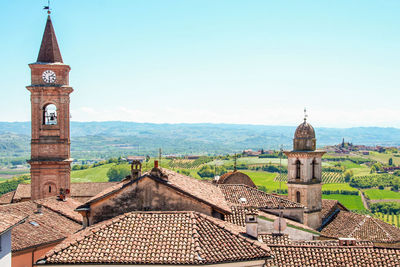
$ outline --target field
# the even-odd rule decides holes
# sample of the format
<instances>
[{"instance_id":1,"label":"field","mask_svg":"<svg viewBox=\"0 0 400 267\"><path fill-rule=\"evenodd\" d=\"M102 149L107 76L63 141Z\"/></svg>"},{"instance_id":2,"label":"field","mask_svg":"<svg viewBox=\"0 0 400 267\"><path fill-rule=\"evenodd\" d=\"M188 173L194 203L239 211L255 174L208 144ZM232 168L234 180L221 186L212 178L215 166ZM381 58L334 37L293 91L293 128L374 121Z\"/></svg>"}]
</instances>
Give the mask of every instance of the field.
<instances>
[{"instance_id":1,"label":"field","mask_svg":"<svg viewBox=\"0 0 400 267\"><path fill-rule=\"evenodd\" d=\"M357 195L348 195L336 194L333 194L329 195L323 195L322 198L325 199L332 199L337 200L350 210L365 210L364 206L361 199L361 196Z\"/></svg>"},{"instance_id":2,"label":"field","mask_svg":"<svg viewBox=\"0 0 400 267\"><path fill-rule=\"evenodd\" d=\"M71 173L71 182L75 183L80 182L107 182L108 180L107 173L108 169L114 164L107 164L100 166L83 170L79 170L73 171Z\"/></svg>"},{"instance_id":3,"label":"field","mask_svg":"<svg viewBox=\"0 0 400 267\"><path fill-rule=\"evenodd\" d=\"M243 171L243 173L247 174L253 181L257 186L265 186L268 190L270 192L274 191L278 191L281 185L281 189L283 189L287 190L287 186L285 182L280 182L282 183L275 181L276 173L261 172L251 171Z\"/></svg>"},{"instance_id":4,"label":"field","mask_svg":"<svg viewBox=\"0 0 400 267\"><path fill-rule=\"evenodd\" d=\"M358 191L358 189L351 187L349 184L345 183L340 183L336 184L332 183L333 184L323 184L322 186L322 190L329 190L333 191L338 190L355 191Z\"/></svg>"},{"instance_id":5,"label":"field","mask_svg":"<svg viewBox=\"0 0 400 267\"><path fill-rule=\"evenodd\" d=\"M365 195L370 199L372 200L391 199L400 199L400 193L388 190L370 189L366 189L368 190L364 190Z\"/></svg>"},{"instance_id":6,"label":"field","mask_svg":"<svg viewBox=\"0 0 400 267\"><path fill-rule=\"evenodd\" d=\"M384 164L387 164L389 160L389 158L392 158L393 160L393 164L396 165L400 165L400 157L394 157L395 154L383 153L374 152L370 152L370 154L368 157L372 159L380 162Z\"/></svg>"}]
</instances>

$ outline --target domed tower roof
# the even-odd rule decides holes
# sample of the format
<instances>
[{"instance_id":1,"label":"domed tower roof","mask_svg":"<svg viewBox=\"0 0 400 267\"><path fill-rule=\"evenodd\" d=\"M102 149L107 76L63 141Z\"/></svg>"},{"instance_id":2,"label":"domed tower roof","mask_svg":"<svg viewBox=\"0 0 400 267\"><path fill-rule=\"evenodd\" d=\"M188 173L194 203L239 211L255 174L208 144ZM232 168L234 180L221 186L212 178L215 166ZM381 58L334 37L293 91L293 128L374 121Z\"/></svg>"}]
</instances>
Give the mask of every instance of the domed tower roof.
<instances>
[{"instance_id":1,"label":"domed tower roof","mask_svg":"<svg viewBox=\"0 0 400 267\"><path fill-rule=\"evenodd\" d=\"M294 148L292 148L296 151L315 151L316 149L316 142L315 133L314 129L311 124L307 123L306 118L305 118L303 123L300 124L297 128L294 135L293 144Z\"/></svg>"},{"instance_id":2,"label":"domed tower roof","mask_svg":"<svg viewBox=\"0 0 400 267\"><path fill-rule=\"evenodd\" d=\"M307 123L307 122L305 119L304 122L300 124L297 128L295 132L294 138L315 138L315 133L314 129L311 124Z\"/></svg>"}]
</instances>

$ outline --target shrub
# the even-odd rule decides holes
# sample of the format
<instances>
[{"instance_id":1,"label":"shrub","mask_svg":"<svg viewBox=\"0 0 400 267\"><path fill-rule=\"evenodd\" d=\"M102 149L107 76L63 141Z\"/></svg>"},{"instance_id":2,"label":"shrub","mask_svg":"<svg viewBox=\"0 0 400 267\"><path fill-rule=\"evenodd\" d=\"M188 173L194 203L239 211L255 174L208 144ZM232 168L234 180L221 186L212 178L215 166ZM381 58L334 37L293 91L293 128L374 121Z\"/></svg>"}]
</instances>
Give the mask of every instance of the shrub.
<instances>
[{"instance_id":1,"label":"shrub","mask_svg":"<svg viewBox=\"0 0 400 267\"><path fill-rule=\"evenodd\" d=\"M126 164L118 164L120 165L115 165L110 168L107 172L107 176L109 179L109 181L120 181L130 174L130 165Z\"/></svg>"}]
</instances>

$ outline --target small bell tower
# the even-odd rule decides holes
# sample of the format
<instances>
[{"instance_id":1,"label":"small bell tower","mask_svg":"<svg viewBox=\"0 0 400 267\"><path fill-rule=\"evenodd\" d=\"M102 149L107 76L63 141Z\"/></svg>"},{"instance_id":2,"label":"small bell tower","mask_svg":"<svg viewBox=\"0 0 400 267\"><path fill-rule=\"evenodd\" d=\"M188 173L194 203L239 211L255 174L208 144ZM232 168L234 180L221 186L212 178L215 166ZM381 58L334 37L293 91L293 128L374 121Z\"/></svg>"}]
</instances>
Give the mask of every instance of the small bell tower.
<instances>
[{"instance_id":1,"label":"small bell tower","mask_svg":"<svg viewBox=\"0 0 400 267\"><path fill-rule=\"evenodd\" d=\"M49 13L47 20L43 37L38 57L36 62L29 65L31 72L31 85L25 87L31 92L31 159L28 161L31 166L31 200L39 199L60 194L69 195L70 191L70 165L72 161L70 157L70 94L74 91L69 85L69 76L70 66L64 64L61 56L52 22Z\"/></svg>"},{"instance_id":2,"label":"small bell tower","mask_svg":"<svg viewBox=\"0 0 400 267\"><path fill-rule=\"evenodd\" d=\"M306 207L303 218L303 223L314 229L320 228L321 224L322 194L322 156L324 155L325 151L316 150L316 141L314 128L308 123L305 115L304 122L299 125L296 130L293 141L293 150L284 152L288 158L288 180L287 184L288 188L288 196L289 200L303 204Z\"/></svg>"}]
</instances>

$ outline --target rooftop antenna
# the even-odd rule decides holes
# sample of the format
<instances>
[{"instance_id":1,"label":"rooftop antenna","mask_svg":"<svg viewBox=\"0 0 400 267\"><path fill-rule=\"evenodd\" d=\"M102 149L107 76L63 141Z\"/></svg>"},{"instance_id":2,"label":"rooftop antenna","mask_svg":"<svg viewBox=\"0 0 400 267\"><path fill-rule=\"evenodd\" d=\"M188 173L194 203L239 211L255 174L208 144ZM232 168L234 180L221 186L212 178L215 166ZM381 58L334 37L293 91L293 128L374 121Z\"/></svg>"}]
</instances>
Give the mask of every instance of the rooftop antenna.
<instances>
[{"instance_id":1,"label":"rooftop antenna","mask_svg":"<svg viewBox=\"0 0 400 267\"><path fill-rule=\"evenodd\" d=\"M162 154L162 150L163 149L159 148L159 165L161 168L161 162Z\"/></svg>"},{"instance_id":2,"label":"rooftop antenna","mask_svg":"<svg viewBox=\"0 0 400 267\"><path fill-rule=\"evenodd\" d=\"M47 14L51 15L49 14L51 14L50 4L50 0L48 0L48 5L43 7L44 10L47 10Z\"/></svg>"},{"instance_id":3,"label":"rooftop antenna","mask_svg":"<svg viewBox=\"0 0 400 267\"><path fill-rule=\"evenodd\" d=\"M304 108L304 119L305 123L308 117L306 108Z\"/></svg>"},{"instance_id":4,"label":"rooftop antenna","mask_svg":"<svg viewBox=\"0 0 400 267\"><path fill-rule=\"evenodd\" d=\"M237 171L237 155L235 152L234 157L234 171Z\"/></svg>"}]
</instances>

